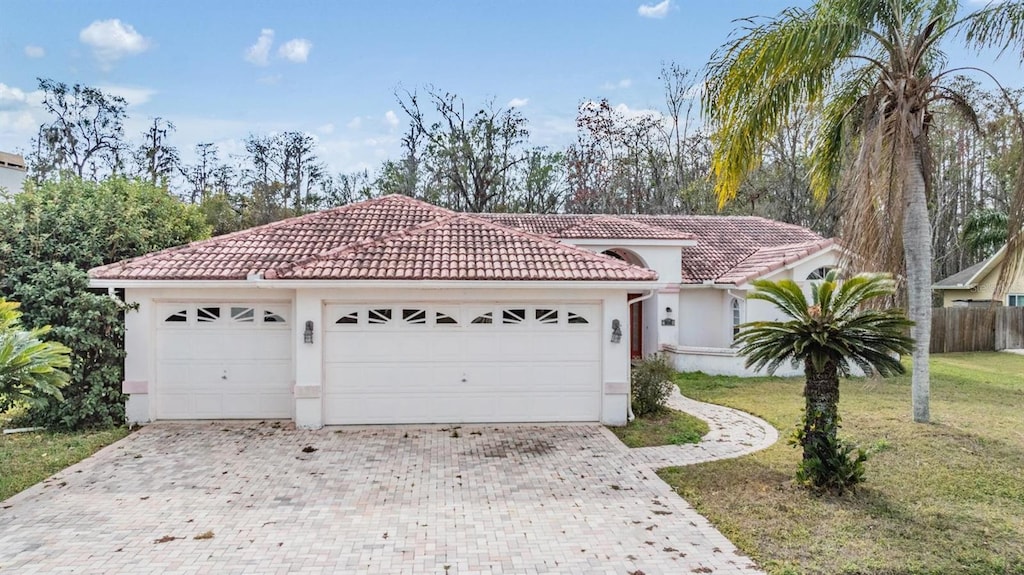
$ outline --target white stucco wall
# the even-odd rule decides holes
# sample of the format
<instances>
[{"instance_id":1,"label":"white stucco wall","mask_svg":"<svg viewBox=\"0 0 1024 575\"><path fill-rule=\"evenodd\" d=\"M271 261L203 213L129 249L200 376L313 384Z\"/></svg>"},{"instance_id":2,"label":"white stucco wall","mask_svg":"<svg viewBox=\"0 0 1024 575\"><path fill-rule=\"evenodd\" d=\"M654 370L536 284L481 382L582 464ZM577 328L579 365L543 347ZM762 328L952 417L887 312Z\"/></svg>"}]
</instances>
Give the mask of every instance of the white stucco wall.
<instances>
[{"instance_id":1,"label":"white stucco wall","mask_svg":"<svg viewBox=\"0 0 1024 575\"><path fill-rule=\"evenodd\" d=\"M747 299L747 295L753 288L750 284L738 286L717 285L683 286L679 291L678 342L663 340L661 348L667 352L679 371L701 371L708 374L745 376L768 375L762 372L755 372L744 367L744 361L732 347L732 300L739 299L741 308L741 322L782 320L786 317L768 302ZM806 279L815 269L838 265L838 250L833 248L804 259L764 277L770 280L792 279L809 289L811 282ZM781 376L802 375L802 368L792 369L787 363L775 373Z\"/></svg>"},{"instance_id":2,"label":"white stucco wall","mask_svg":"<svg viewBox=\"0 0 1024 575\"><path fill-rule=\"evenodd\" d=\"M21 192L23 184L27 174L25 170L0 165L0 188L4 189L10 194Z\"/></svg>"},{"instance_id":3,"label":"white stucco wall","mask_svg":"<svg viewBox=\"0 0 1024 575\"><path fill-rule=\"evenodd\" d=\"M126 350L124 391L130 395L127 401L127 417L130 422L148 422L154 419L156 411L150 399L155 390L156 356L156 306L163 302L254 302L291 301L293 311L292 332L295 410L295 422L300 427L315 428L323 425L323 311L325 303L422 302L572 302L600 304L602 308L600 339L601 381L594 383L601 388L602 403L600 419L606 424L619 425L626 423L629 400L629 321L626 292L620 289L535 288L531 289L443 288L410 289L362 288L259 289L253 288L128 288L125 295L127 303L138 303L138 310L126 313ZM306 321L313 321L315 327L313 344L303 343L303 329ZM612 320L619 320L624 334L620 342L611 343Z\"/></svg>"}]
</instances>

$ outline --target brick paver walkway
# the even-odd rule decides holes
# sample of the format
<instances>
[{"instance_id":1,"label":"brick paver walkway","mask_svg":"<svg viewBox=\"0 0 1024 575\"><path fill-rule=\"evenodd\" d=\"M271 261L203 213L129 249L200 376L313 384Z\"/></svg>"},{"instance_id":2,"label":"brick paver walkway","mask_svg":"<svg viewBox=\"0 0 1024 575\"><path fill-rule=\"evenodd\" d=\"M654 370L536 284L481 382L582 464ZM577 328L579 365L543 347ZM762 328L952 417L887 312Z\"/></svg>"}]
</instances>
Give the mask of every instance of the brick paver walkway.
<instances>
[{"instance_id":1,"label":"brick paver walkway","mask_svg":"<svg viewBox=\"0 0 1024 575\"><path fill-rule=\"evenodd\" d=\"M759 420L733 411L676 398L674 404L711 420L712 432L699 446L628 450L599 425L417 426L296 430L283 423L157 423L144 428L86 460L0 504L0 573L151 574L333 574L337 573L426 574L618 574L760 573L754 565L652 472L651 468L737 455L771 444L774 430Z\"/></svg>"}]
</instances>

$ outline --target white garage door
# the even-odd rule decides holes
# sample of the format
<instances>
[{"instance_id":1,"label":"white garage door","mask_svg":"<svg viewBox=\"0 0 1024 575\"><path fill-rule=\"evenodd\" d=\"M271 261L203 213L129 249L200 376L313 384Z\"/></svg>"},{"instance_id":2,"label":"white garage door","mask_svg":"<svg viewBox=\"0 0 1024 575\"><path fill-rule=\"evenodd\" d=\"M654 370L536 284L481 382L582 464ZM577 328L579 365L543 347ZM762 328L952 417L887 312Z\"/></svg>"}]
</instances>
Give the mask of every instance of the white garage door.
<instances>
[{"instance_id":1,"label":"white garage door","mask_svg":"<svg viewBox=\"0 0 1024 575\"><path fill-rule=\"evenodd\" d=\"M293 410L290 304L216 303L183 304L166 302L158 307L156 381L156 418L161 419L211 419L290 418Z\"/></svg>"},{"instance_id":2,"label":"white garage door","mask_svg":"<svg viewBox=\"0 0 1024 575\"><path fill-rule=\"evenodd\" d=\"M601 404L600 305L573 304L509 305L374 304L326 306L324 350L325 372L325 424L379 423L599 421Z\"/></svg>"}]
</instances>

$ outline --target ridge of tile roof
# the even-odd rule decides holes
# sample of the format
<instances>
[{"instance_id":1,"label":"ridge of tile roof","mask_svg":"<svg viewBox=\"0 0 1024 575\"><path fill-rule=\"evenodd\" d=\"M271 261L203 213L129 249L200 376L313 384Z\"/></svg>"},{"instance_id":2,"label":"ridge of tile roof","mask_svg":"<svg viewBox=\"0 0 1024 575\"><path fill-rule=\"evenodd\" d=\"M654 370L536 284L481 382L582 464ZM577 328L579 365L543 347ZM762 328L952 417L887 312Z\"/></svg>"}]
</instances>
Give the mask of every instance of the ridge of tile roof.
<instances>
[{"instance_id":1,"label":"ridge of tile roof","mask_svg":"<svg viewBox=\"0 0 1024 575\"><path fill-rule=\"evenodd\" d=\"M90 278L159 280L176 279L242 279L261 273L265 278L348 279L372 278L381 279L421 279L654 280L658 274L608 257L563 244L551 239L438 207L405 196L391 195L288 219L90 269ZM492 242L473 242L472 232L488 237L501 236L501 241L520 250L516 254ZM439 246L416 245L407 238L432 238ZM452 267L447 260L452 253L460 254L462 267ZM509 262L527 261L537 269L520 269ZM464 243L482 251L468 258ZM459 229L437 234L430 232L458 224ZM380 247L399 246L409 253L389 251ZM375 252L380 261L366 259ZM400 267L387 274L388 265ZM457 236L462 244L450 241ZM477 271L472 265L483 266Z\"/></svg>"}]
</instances>

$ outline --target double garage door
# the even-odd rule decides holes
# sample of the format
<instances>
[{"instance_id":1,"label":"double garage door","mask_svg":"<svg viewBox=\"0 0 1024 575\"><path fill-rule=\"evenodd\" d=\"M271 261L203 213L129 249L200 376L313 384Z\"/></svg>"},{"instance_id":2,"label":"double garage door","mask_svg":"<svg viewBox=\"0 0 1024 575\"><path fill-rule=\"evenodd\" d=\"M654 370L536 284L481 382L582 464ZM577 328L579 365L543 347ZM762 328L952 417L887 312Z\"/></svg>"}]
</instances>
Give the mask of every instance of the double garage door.
<instances>
[{"instance_id":1,"label":"double garage door","mask_svg":"<svg viewBox=\"0 0 1024 575\"><path fill-rule=\"evenodd\" d=\"M395 304L325 305L321 331L323 350L323 410L325 424L488 422L599 421L601 406L601 307L593 304L462 304ZM293 322L290 303L209 302L180 304L166 303L158 305L155 410L157 419L208 419L291 418L294 410L292 341L301 341L302 335Z\"/></svg>"},{"instance_id":2,"label":"double garage door","mask_svg":"<svg viewBox=\"0 0 1024 575\"><path fill-rule=\"evenodd\" d=\"M535 304L376 304L372 305L330 305L325 307L324 362L324 412L326 424L377 423L599 421L601 404L600 305Z\"/></svg>"}]
</instances>

